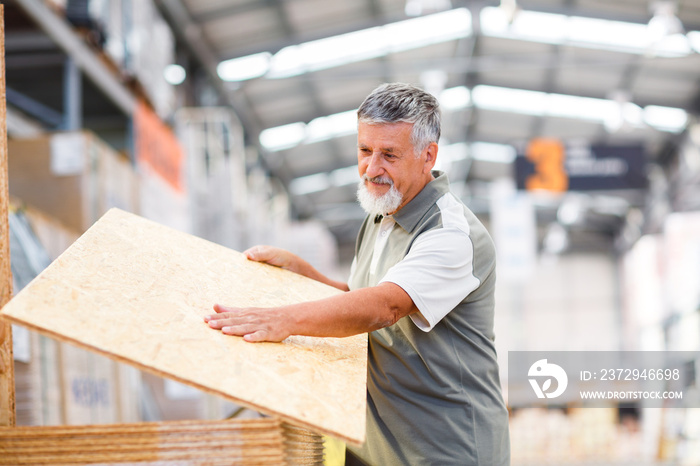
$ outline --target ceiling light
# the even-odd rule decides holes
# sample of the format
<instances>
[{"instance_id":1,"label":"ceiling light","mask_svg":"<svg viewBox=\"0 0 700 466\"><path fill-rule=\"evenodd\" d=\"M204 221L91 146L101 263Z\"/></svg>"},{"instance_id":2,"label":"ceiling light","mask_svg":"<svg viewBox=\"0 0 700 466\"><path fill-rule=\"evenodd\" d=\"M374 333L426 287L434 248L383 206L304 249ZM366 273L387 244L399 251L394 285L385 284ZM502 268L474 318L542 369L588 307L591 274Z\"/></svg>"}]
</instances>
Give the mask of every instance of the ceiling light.
<instances>
[{"instance_id":1,"label":"ceiling light","mask_svg":"<svg viewBox=\"0 0 700 466\"><path fill-rule=\"evenodd\" d=\"M524 40L559 45L567 45L640 54L647 54L650 41L650 31L646 24L625 22L530 11L520 11L510 24L500 7L484 7L480 13L480 24L482 33L487 36L518 40ZM676 57L688 55L691 51L687 40L665 40L654 46L654 52L657 56Z\"/></svg>"},{"instance_id":2,"label":"ceiling light","mask_svg":"<svg viewBox=\"0 0 700 466\"><path fill-rule=\"evenodd\" d=\"M573 118L598 122L604 122L608 117L616 109L616 102L606 99L601 99L559 94L545 94L545 115L559 117Z\"/></svg>"},{"instance_id":3,"label":"ceiling light","mask_svg":"<svg viewBox=\"0 0 700 466\"><path fill-rule=\"evenodd\" d=\"M548 42L560 42L566 33L567 17L563 15L551 14L546 14L529 11L522 11L508 26L509 31L525 39L540 40ZM502 15L502 9L495 7L491 7L499 16Z\"/></svg>"},{"instance_id":4,"label":"ceiling light","mask_svg":"<svg viewBox=\"0 0 700 466\"><path fill-rule=\"evenodd\" d=\"M352 110L314 119L307 124L299 122L263 130L260 135L260 142L267 149L271 151L277 151L291 148L302 143L313 143L357 133L357 109Z\"/></svg>"},{"instance_id":5,"label":"ceiling light","mask_svg":"<svg viewBox=\"0 0 700 466\"><path fill-rule=\"evenodd\" d=\"M690 46L696 53L700 53L700 32L696 31L691 31L686 34L687 39Z\"/></svg>"},{"instance_id":6,"label":"ceiling light","mask_svg":"<svg viewBox=\"0 0 700 466\"><path fill-rule=\"evenodd\" d=\"M379 57L398 52L465 37L471 34L471 15L466 8L452 10L343 34L283 48L272 57L269 71L266 76L270 78L286 78L306 73Z\"/></svg>"},{"instance_id":7,"label":"ceiling light","mask_svg":"<svg viewBox=\"0 0 700 466\"><path fill-rule=\"evenodd\" d=\"M437 96L443 91L445 90L445 86L448 80L448 74L443 70L435 69L423 71L420 75L420 82L424 90L432 95Z\"/></svg>"},{"instance_id":8,"label":"ceiling light","mask_svg":"<svg viewBox=\"0 0 700 466\"><path fill-rule=\"evenodd\" d=\"M458 110L466 108L471 104L471 97L469 89L463 85L455 87L443 90L439 95L438 99L441 107L446 110Z\"/></svg>"},{"instance_id":9,"label":"ceiling light","mask_svg":"<svg viewBox=\"0 0 700 466\"><path fill-rule=\"evenodd\" d=\"M178 85L182 83L186 78L186 70L181 66L177 64L172 64L165 67L164 72L164 77L167 82L172 85Z\"/></svg>"},{"instance_id":10,"label":"ceiling light","mask_svg":"<svg viewBox=\"0 0 700 466\"><path fill-rule=\"evenodd\" d=\"M471 22L471 13L465 7L412 19L388 24L383 27L389 46L389 52L394 53L467 37L472 33Z\"/></svg>"},{"instance_id":11,"label":"ceiling light","mask_svg":"<svg viewBox=\"0 0 700 466\"><path fill-rule=\"evenodd\" d=\"M262 76L268 71L270 64L270 60L272 56L269 52L263 52L232 59L220 62L217 68L217 73L222 80L227 81L244 81Z\"/></svg>"},{"instance_id":12,"label":"ceiling light","mask_svg":"<svg viewBox=\"0 0 700 466\"><path fill-rule=\"evenodd\" d=\"M321 70L346 64L378 57L387 53L381 28L377 27L286 47L277 52L272 58L267 78L287 78L308 72Z\"/></svg>"},{"instance_id":13,"label":"ceiling light","mask_svg":"<svg viewBox=\"0 0 700 466\"><path fill-rule=\"evenodd\" d=\"M261 144L267 149L271 151L277 151L290 148L296 146L304 140L306 132L306 125L302 122L299 122L266 129L261 132L259 139Z\"/></svg>"},{"instance_id":14,"label":"ceiling light","mask_svg":"<svg viewBox=\"0 0 700 466\"><path fill-rule=\"evenodd\" d=\"M336 137L340 137L356 133L357 131L357 109L339 113L324 117L320 117L313 120L306 126L306 132L305 143L311 143L326 140Z\"/></svg>"},{"instance_id":15,"label":"ceiling light","mask_svg":"<svg viewBox=\"0 0 700 466\"><path fill-rule=\"evenodd\" d=\"M319 173L292 179L289 184L289 190L294 195L303 195L321 191L328 189L330 186L330 182L326 173Z\"/></svg>"},{"instance_id":16,"label":"ceiling light","mask_svg":"<svg viewBox=\"0 0 700 466\"><path fill-rule=\"evenodd\" d=\"M336 169L328 173L323 172L296 178L290 181L289 188L291 193L295 195L302 195L309 194L326 190L332 187L340 187L359 183L358 165L347 167Z\"/></svg>"},{"instance_id":17,"label":"ceiling light","mask_svg":"<svg viewBox=\"0 0 700 466\"><path fill-rule=\"evenodd\" d=\"M470 145L471 151L471 157L476 160L488 162L510 164L516 159L517 151L512 145L481 142L475 142Z\"/></svg>"},{"instance_id":18,"label":"ceiling light","mask_svg":"<svg viewBox=\"0 0 700 466\"><path fill-rule=\"evenodd\" d=\"M646 124L659 130L676 133L680 133L686 126L688 122L688 116L686 111L682 109L650 105L645 107L643 111L643 120Z\"/></svg>"},{"instance_id":19,"label":"ceiling light","mask_svg":"<svg viewBox=\"0 0 700 466\"><path fill-rule=\"evenodd\" d=\"M649 34L645 24L606 20L594 18L580 17L569 17L566 23L566 30L563 38L565 43L587 47L634 53L644 53Z\"/></svg>"},{"instance_id":20,"label":"ceiling light","mask_svg":"<svg viewBox=\"0 0 700 466\"><path fill-rule=\"evenodd\" d=\"M592 98L558 94L551 94L535 91L479 85L472 90L472 100L476 107L489 110L519 113L529 115L573 118L597 122L603 124L611 124L611 116L621 111L626 122L637 127L641 127L645 124L661 131L673 132L677 133L684 129L688 121L688 116L684 109L655 106L648 106L642 109L632 103L627 103L620 109L619 103L613 100Z\"/></svg>"},{"instance_id":21,"label":"ceiling light","mask_svg":"<svg viewBox=\"0 0 700 466\"><path fill-rule=\"evenodd\" d=\"M544 115L546 94L541 92L499 87L484 85L478 85L472 91L471 95L474 105L480 108L499 111L520 113L532 115Z\"/></svg>"},{"instance_id":22,"label":"ceiling light","mask_svg":"<svg viewBox=\"0 0 700 466\"><path fill-rule=\"evenodd\" d=\"M407 0L405 6L405 14L408 16L419 16L427 13L447 10L452 8L451 0Z\"/></svg>"}]
</instances>

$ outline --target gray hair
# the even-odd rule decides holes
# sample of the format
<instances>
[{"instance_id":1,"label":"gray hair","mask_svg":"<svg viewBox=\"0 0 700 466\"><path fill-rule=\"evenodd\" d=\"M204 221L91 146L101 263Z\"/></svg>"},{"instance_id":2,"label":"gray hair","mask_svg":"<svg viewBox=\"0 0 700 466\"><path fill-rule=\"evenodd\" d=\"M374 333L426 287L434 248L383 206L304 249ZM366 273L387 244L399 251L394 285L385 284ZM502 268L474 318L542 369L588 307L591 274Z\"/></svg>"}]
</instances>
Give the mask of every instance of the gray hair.
<instances>
[{"instance_id":1,"label":"gray hair","mask_svg":"<svg viewBox=\"0 0 700 466\"><path fill-rule=\"evenodd\" d=\"M437 99L427 92L410 84L400 83L385 83L376 88L364 101L359 108L357 113L359 122L370 124L380 124L406 122L414 124L411 135L411 141L417 155L431 143L439 141L441 129L441 119L439 105Z\"/></svg>"}]
</instances>

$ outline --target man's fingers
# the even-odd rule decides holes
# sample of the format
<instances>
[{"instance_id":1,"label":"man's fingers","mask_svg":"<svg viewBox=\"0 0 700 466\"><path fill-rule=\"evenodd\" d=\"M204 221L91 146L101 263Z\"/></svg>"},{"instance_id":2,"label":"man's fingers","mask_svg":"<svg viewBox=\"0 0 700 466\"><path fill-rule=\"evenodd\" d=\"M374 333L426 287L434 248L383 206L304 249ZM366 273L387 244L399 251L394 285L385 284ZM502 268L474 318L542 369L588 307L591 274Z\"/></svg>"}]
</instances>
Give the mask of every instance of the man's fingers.
<instances>
[{"instance_id":1,"label":"man's fingers","mask_svg":"<svg viewBox=\"0 0 700 466\"><path fill-rule=\"evenodd\" d=\"M243 322L238 318L226 315L218 315L216 316L212 316L212 319L207 322L210 328L221 330L223 333L231 335L237 335L241 336L254 331L258 328L256 325L248 322Z\"/></svg>"},{"instance_id":2,"label":"man's fingers","mask_svg":"<svg viewBox=\"0 0 700 466\"><path fill-rule=\"evenodd\" d=\"M221 313L234 312L238 309L236 308L220 305L221 304L214 304L213 308L217 313Z\"/></svg>"},{"instance_id":3,"label":"man's fingers","mask_svg":"<svg viewBox=\"0 0 700 466\"><path fill-rule=\"evenodd\" d=\"M229 316L225 315L236 311L236 309L216 304L212 307L215 310L216 314L204 315L204 322L210 322L215 320L227 318Z\"/></svg>"},{"instance_id":4,"label":"man's fingers","mask_svg":"<svg viewBox=\"0 0 700 466\"><path fill-rule=\"evenodd\" d=\"M270 246L258 245L247 249L244 253L249 260L266 263L275 266L283 268L288 268L290 265L290 254L286 251L282 249Z\"/></svg>"},{"instance_id":5,"label":"man's fingers","mask_svg":"<svg viewBox=\"0 0 700 466\"><path fill-rule=\"evenodd\" d=\"M228 324L230 324L230 322L228 322L227 318L219 316L207 316L211 318L207 319L205 316L205 322L209 323L210 328L219 329Z\"/></svg>"},{"instance_id":6,"label":"man's fingers","mask_svg":"<svg viewBox=\"0 0 700 466\"><path fill-rule=\"evenodd\" d=\"M258 330L244 335L243 336L244 340L250 342L260 342L269 341L268 336L268 332L263 330Z\"/></svg>"},{"instance_id":7,"label":"man's fingers","mask_svg":"<svg viewBox=\"0 0 700 466\"><path fill-rule=\"evenodd\" d=\"M261 262L267 262L275 258L275 250L267 246L259 246L254 246L244 251L244 253L248 259Z\"/></svg>"},{"instance_id":8,"label":"man's fingers","mask_svg":"<svg viewBox=\"0 0 700 466\"><path fill-rule=\"evenodd\" d=\"M257 329L253 326L249 325L233 325L229 326L225 326L220 329L225 335L242 336L246 342L259 342L270 341L269 337L269 333L267 330Z\"/></svg>"},{"instance_id":9,"label":"man's fingers","mask_svg":"<svg viewBox=\"0 0 700 466\"><path fill-rule=\"evenodd\" d=\"M274 341L281 341L289 336L289 332L278 327L275 322L280 321L268 309L246 308L238 308L228 307L217 304L213 307L217 313L205 316L204 320L210 328L218 330L227 335L243 336L245 340L251 342Z\"/></svg>"},{"instance_id":10,"label":"man's fingers","mask_svg":"<svg viewBox=\"0 0 700 466\"><path fill-rule=\"evenodd\" d=\"M243 309L223 308L216 311L219 313L210 315L204 317L205 322L207 322L211 328L222 329L227 326L241 326L246 325L253 326L261 324L260 319L255 316L248 315L240 311L246 311ZM229 312L233 309L238 312Z\"/></svg>"},{"instance_id":11,"label":"man's fingers","mask_svg":"<svg viewBox=\"0 0 700 466\"><path fill-rule=\"evenodd\" d=\"M229 335L242 336L245 341L250 342L278 341L279 340L271 339L268 330L259 329L255 329L255 327L248 325L236 325L234 326L225 326L221 329L222 333Z\"/></svg>"},{"instance_id":12,"label":"man's fingers","mask_svg":"<svg viewBox=\"0 0 700 466\"><path fill-rule=\"evenodd\" d=\"M254 331L254 327L247 325L237 325L226 325L221 327L222 333L229 335L243 336Z\"/></svg>"}]
</instances>

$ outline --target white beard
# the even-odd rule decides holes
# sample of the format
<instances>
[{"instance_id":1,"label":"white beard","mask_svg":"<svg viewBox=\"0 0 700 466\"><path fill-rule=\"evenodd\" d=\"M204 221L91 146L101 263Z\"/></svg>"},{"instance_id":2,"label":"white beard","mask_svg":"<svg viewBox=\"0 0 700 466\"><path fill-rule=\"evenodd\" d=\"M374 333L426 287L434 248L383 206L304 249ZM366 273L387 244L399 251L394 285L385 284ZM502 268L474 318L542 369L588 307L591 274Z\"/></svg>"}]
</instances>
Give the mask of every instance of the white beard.
<instances>
[{"instance_id":1,"label":"white beard","mask_svg":"<svg viewBox=\"0 0 700 466\"><path fill-rule=\"evenodd\" d=\"M395 187L392 180L388 179L376 178L371 181L390 185L389 191L378 197L369 192L365 182L370 179L365 174L358 185L357 198L362 208L370 215L375 215L379 214L384 215L392 213L398 209L401 203L403 196Z\"/></svg>"}]
</instances>

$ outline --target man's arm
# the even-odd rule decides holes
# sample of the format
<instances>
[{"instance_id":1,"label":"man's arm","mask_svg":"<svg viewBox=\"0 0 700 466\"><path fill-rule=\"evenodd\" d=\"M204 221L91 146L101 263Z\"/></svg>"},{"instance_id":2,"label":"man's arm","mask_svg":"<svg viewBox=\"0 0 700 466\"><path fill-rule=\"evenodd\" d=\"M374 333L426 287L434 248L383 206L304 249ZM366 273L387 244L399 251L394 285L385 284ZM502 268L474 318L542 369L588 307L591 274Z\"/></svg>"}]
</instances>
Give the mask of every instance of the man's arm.
<instances>
[{"instance_id":1,"label":"man's arm","mask_svg":"<svg viewBox=\"0 0 700 466\"><path fill-rule=\"evenodd\" d=\"M218 314L206 316L205 320L211 328L220 330L226 334L243 336L246 341L281 341L291 335L300 335L330 337L344 337L375 330L391 325L403 317L418 311L408 294L396 284L387 282L376 286L351 291L320 300L273 308L234 308L216 304L214 308Z\"/></svg>"}]
</instances>

